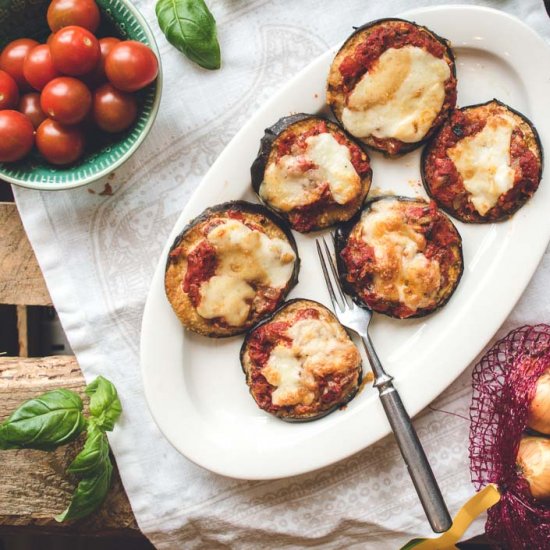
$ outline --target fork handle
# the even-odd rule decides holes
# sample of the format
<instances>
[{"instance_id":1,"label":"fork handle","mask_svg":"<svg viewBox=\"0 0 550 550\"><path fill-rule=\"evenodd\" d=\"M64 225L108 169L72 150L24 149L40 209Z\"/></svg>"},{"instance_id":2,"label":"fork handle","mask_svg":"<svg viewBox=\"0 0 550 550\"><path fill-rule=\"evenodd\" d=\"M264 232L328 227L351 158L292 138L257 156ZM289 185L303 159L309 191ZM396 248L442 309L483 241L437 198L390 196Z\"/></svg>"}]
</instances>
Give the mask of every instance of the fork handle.
<instances>
[{"instance_id":1,"label":"fork handle","mask_svg":"<svg viewBox=\"0 0 550 550\"><path fill-rule=\"evenodd\" d=\"M396 389L390 380L389 384L378 387L381 401L412 480L433 532L439 533L447 531L452 526L452 521L443 498L439 487L420 441L409 416Z\"/></svg>"},{"instance_id":2,"label":"fork handle","mask_svg":"<svg viewBox=\"0 0 550 550\"><path fill-rule=\"evenodd\" d=\"M386 375L368 335L362 337L375 377L374 386L378 388L380 398L389 422L423 508L433 531L439 533L447 531L453 524L437 482L420 441L409 416L397 391L393 385L392 376Z\"/></svg>"}]
</instances>

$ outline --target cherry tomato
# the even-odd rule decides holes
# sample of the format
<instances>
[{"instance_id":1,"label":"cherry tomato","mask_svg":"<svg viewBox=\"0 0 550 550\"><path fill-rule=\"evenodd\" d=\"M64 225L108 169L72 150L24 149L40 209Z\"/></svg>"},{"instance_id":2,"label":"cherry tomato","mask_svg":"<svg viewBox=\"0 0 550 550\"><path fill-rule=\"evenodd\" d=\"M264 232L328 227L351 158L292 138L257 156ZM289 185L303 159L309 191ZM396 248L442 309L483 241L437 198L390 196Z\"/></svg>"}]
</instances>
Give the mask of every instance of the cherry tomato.
<instances>
[{"instance_id":1,"label":"cherry tomato","mask_svg":"<svg viewBox=\"0 0 550 550\"><path fill-rule=\"evenodd\" d=\"M94 69L100 58L100 47L97 39L91 32L84 28L76 26L67 26L56 32L50 43L50 49L54 66L62 73L74 76L77 75L83 75L90 72Z\"/></svg>"},{"instance_id":2,"label":"cherry tomato","mask_svg":"<svg viewBox=\"0 0 550 550\"><path fill-rule=\"evenodd\" d=\"M113 47L106 58L105 65L105 71L108 79L115 87L123 91L132 92L141 89L154 81L158 73L158 62L156 56L148 46L136 41L123 41Z\"/></svg>"},{"instance_id":3,"label":"cherry tomato","mask_svg":"<svg viewBox=\"0 0 550 550\"><path fill-rule=\"evenodd\" d=\"M86 83L93 87L97 86L105 82L107 79L105 72L105 61L107 56L114 46L120 42L119 38L111 37L100 38L99 41L100 49L101 53L100 58L94 70L89 74L83 77Z\"/></svg>"},{"instance_id":4,"label":"cherry tomato","mask_svg":"<svg viewBox=\"0 0 550 550\"><path fill-rule=\"evenodd\" d=\"M22 38L13 41L6 45L0 56L0 68L9 74L15 81L21 90L31 89L25 78L23 72L24 59L31 50L38 45L38 42L32 39Z\"/></svg>"},{"instance_id":5,"label":"cherry tomato","mask_svg":"<svg viewBox=\"0 0 550 550\"><path fill-rule=\"evenodd\" d=\"M98 88L94 93L93 104L93 117L98 127L103 130L110 133L114 133L122 131L128 128L134 121L137 115L137 101L133 95L121 91L108 83Z\"/></svg>"},{"instance_id":6,"label":"cherry tomato","mask_svg":"<svg viewBox=\"0 0 550 550\"><path fill-rule=\"evenodd\" d=\"M24 60L23 69L24 76L28 83L34 88L41 91L47 83L60 75L59 71L54 67L51 56L50 50L47 44L43 44L37 46L30 51Z\"/></svg>"},{"instance_id":7,"label":"cherry tomato","mask_svg":"<svg viewBox=\"0 0 550 550\"><path fill-rule=\"evenodd\" d=\"M39 127L36 132L36 144L38 149L47 161L53 164L60 165L66 165L75 161L82 155L84 148L84 137L83 133L78 127L72 126L65 126L58 122L51 119L46 119Z\"/></svg>"},{"instance_id":8,"label":"cherry tomato","mask_svg":"<svg viewBox=\"0 0 550 550\"><path fill-rule=\"evenodd\" d=\"M75 124L83 120L90 110L92 103L92 96L90 91L83 82L75 78L69 77L59 77L49 82L45 87L42 92L40 100L42 109L49 117L63 124Z\"/></svg>"},{"instance_id":9,"label":"cherry tomato","mask_svg":"<svg viewBox=\"0 0 550 550\"><path fill-rule=\"evenodd\" d=\"M28 117L35 129L47 118L46 114L43 111L40 104L40 94L36 92L32 92L22 96L19 102L18 110L26 116Z\"/></svg>"},{"instance_id":10,"label":"cherry tomato","mask_svg":"<svg viewBox=\"0 0 550 550\"><path fill-rule=\"evenodd\" d=\"M52 32L56 32L65 26L76 25L82 27L92 32L96 31L100 22L100 12L98 7L94 0L53 0L49 6L47 13L47 22Z\"/></svg>"},{"instance_id":11,"label":"cherry tomato","mask_svg":"<svg viewBox=\"0 0 550 550\"><path fill-rule=\"evenodd\" d=\"M7 109L15 109L19 100L19 91L15 80L6 72L0 69L0 110Z\"/></svg>"},{"instance_id":12,"label":"cherry tomato","mask_svg":"<svg viewBox=\"0 0 550 550\"><path fill-rule=\"evenodd\" d=\"M14 110L4 110L0 112L0 162L13 162L21 159L29 153L33 146L34 140L34 129L31 122L26 116L19 112Z\"/></svg>"}]
</instances>

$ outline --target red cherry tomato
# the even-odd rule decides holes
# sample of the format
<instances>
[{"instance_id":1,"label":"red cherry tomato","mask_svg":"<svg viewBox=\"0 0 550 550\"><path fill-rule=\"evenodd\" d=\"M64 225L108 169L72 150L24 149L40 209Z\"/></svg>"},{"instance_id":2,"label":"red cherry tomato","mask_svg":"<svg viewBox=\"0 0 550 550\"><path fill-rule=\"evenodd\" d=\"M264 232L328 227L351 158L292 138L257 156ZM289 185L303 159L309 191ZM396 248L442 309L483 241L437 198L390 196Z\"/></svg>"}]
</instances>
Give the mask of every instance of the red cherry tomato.
<instances>
[{"instance_id":1,"label":"red cherry tomato","mask_svg":"<svg viewBox=\"0 0 550 550\"><path fill-rule=\"evenodd\" d=\"M39 127L36 132L36 144L38 149L47 161L53 164L60 165L65 165L70 164L77 160L82 154L84 149L84 137L83 133L78 127L70 126L65 126L58 122L51 119L46 119Z\"/></svg>"},{"instance_id":2,"label":"red cherry tomato","mask_svg":"<svg viewBox=\"0 0 550 550\"><path fill-rule=\"evenodd\" d=\"M106 132L113 133L120 132L128 128L135 121L137 114L137 101L133 95L121 91L108 83L98 88L94 93L93 104L93 114L94 120L98 127Z\"/></svg>"},{"instance_id":3,"label":"red cherry tomato","mask_svg":"<svg viewBox=\"0 0 550 550\"><path fill-rule=\"evenodd\" d=\"M105 82L107 79L105 72L105 61L107 56L114 46L120 42L120 39L113 37L107 37L99 39L100 50L101 52L100 58L94 70L88 75L84 75L83 78L87 84L93 87L97 86Z\"/></svg>"},{"instance_id":4,"label":"red cherry tomato","mask_svg":"<svg viewBox=\"0 0 550 550\"><path fill-rule=\"evenodd\" d=\"M76 25L85 28L92 32L96 31L100 22L100 12L98 7L94 0L53 0L50 5L47 12L47 22L52 32L56 32L65 26Z\"/></svg>"},{"instance_id":5,"label":"red cherry tomato","mask_svg":"<svg viewBox=\"0 0 550 550\"><path fill-rule=\"evenodd\" d=\"M49 82L43 89L40 100L42 109L49 117L63 124L75 124L83 120L89 112L92 102L92 96L90 91L83 82L75 78L69 77L59 77Z\"/></svg>"},{"instance_id":6,"label":"red cherry tomato","mask_svg":"<svg viewBox=\"0 0 550 550\"><path fill-rule=\"evenodd\" d=\"M29 93L22 96L19 102L18 110L26 116L28 117L35 129L47 118L46 114L43 111L40 104L40 94L36 92Z\"/></svg>"},{"instance_id":7,"label":"red cherry tomato","mask_svg":"<svg viewBox=\"0 0 550 550\"><path fill-rule=\"evenodd\" d=\"M31 122L26 116L19 112L14 110L4 110L0 112L0 162L13 162L21 159L29 153L33 146L34 140L34 129Z\"/></svg>"},{"instance_id":8,"label":"red cherry tomato","mask_svg":"<svg viewBox=\"0 0 550 550\"><path fill-rule=\"evenodd\" d=\"M141 89L154 81L158 73L158 62L156 56L148 46L136 41L123 41L113 47L106 59L105 64L105 70L108 80L117 88L123 91L132 92Z\"/></svg>"},{"instance_id":9,"label":"red cherry tomato","mask_svg":"<svg viewBox=\"0 0 550 550\"><path fill-rule=\"evenodd\" d=\"M47 83L60 75L59 71L54 67L51 56L50 50L47 44L43 44L37 46L29 52L24 61L23 68L23 74L28 83L34 88L41 91Z\"/></svg>"},{"instance_id":10,"label":"red cherry tomato","mask_svg":"<svg viewBox=\"0 0 550 550\"><path fill-rule=\"evenodd\" d=\"M100 47L97 39L91 32L84 28L76 26L67 26L56 32L50 43L50 49L54 66L62 73L74 76L79 75L83 75L94 70L100 58Z\"/></svg>"},{"instance_id":11,"label":"red cherry tomato","mask_svg":"<svg viewBox=\"0 0 550 550\"><path fill-rule=\"evenodd\" d=\"M19 91L15 80L6 72L0 69L0 110L9 109L15 109L19 100Z\"/></svg>"},{"instance_id":12,"label":"red cherry tomato","mask_svg":"<svg viewBox=\"0 0 550 550\"><path fill-rule=\"evenodd\" d=\"M35 47L40 44L36 41L31 39L24 38L13 41L7 44L0 55L0 68L12 76L21 90L31 89L23 75L23 68L24 60L28 53Z\"/></svg>"}]
</instances>

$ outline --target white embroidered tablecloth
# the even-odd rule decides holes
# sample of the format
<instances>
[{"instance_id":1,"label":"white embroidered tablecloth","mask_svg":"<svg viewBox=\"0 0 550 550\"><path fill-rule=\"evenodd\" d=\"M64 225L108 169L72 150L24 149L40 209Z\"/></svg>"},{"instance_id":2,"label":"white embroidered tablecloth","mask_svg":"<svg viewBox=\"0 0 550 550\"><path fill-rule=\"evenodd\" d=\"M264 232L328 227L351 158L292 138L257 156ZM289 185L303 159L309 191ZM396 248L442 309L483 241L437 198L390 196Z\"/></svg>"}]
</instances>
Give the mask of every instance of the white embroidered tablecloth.
<instances>
[{"instance_id":1,"label":"white embroidered tablecloth","mask_svg":"<svg viewBox=\"0 0 550 550\"><path fill-rule=\"evenodd\" d=\"M102 373L117 385L125 411L110 440L126 490L141 529L158 548L291 548L316 546L327 548L398 548L412 537L431 533L392 436L332 467L286 480L250 482L219 477L191 463L174 450L155 426L144 399L139 363L140 321L151 277L163 245L176 218L209 167L239 128L281 85L329 47L345 38L353 27L375 18L393 15L417 5L411 0L386 0L382 2L359 0L209 0L209 4L217 20L223 59L223 69L211 73L194 66L165 41L156 24L153 0L136 2L156 34L161 53L165 83L159 116L148 138L132 159L107 179L114 193L101 195L105 182L76 190L45 193L14 188L17 204L67 336L87 380ZM452 514L472 493L467 456L469 422L459 416L426 410L414 420ZM549 296L550 256L548 252L532 282L500 334L521 323L550 320ZM462 2L487 5L512 12L549 39L550 25L541 0ZM470 368L433 404L436 408L467 416L470 396ZM477 521L468 534L482 533L484 523Z\"/></svg>"}]
</instances>

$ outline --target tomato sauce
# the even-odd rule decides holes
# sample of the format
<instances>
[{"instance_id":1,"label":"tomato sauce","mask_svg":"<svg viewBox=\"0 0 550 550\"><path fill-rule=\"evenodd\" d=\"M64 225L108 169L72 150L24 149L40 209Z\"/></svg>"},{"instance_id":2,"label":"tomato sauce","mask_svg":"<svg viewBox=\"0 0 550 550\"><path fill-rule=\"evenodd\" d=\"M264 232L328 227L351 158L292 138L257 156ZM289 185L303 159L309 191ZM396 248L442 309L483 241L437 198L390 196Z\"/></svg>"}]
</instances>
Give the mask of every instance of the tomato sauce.
<instances>
[{"instance_id":1,"label":"tomato sauce","mask_svg":"<svg viewBox=\"0 0 550 550\"><path fill-rule=\"evenodd\" d=\"M265 367L273 348L278 344L290 345L290 339L286 334L287 329L291 326L289 322L268 322L257 329L249 338L248 346L249 350L249 356L251 361L260 368Z\"/></svg>"},{"instance_id":2,"label":"tomato sauce","mask_svg":"<svg viewBox=\"0 0 550 550\"><path fill-rule=\"evenodd\" d=\"M295 316L296 321L312 319L316 320L319 319L319 312L317 309L311 308L303 308L298 311Z\"/></svg>"},{"instance_id":3,"label":"tomato sauce","mask_svg":"<svg viewBox=\"0 0 550 550\"><path fill-rule=\"evenodd\" d=\"M340 74L342 78L341 83L338 87L345 98L352 92L358 82L375 64L383 53L390 48L398 49L407 46L412 46L421 48L438 58L445 58L447 51L445 44L436 39L425 30L405 21L401 22L389 21L386 24L382 23L372 30L366 30L364 41L355 46L354 50L344 57L338 68ZM445 83L445 99L441 109L431 126L430 132L426 135L424 139L443 122L449 110L455 107L457 97L455 77L452 73ZM394 138L378 138L371 135L369 139L373 146L394 155L407 148L411 145Z\"/></svg>"},{"instance_id":4,"label":"tomato sauce","mask_svg":"<svg viewBox=\"0 0 550 550\"><path fill-rule=\"evenodd\" d=\"M295 144L301 152L305 151L307 147L306 141L309 137L330 132L325 121L321 121L304 132L298 135L291 131L285 132L281 137L277 139L277 161L283 156L292 154L292 148ZM347 138L343 133L332 131L331 133L337 142L345 146L350 150L351 162L359 176L362 177L370 170L370 164L367 156L361 148ZM312 163L305 161L302 167L304 172L312 168L317 167Z\"/></svg>"},{"instance_id":5,"label":"tomato sauce","mask_svg":"<svg viewBox=\"0 0 550 550\"><path fill-rule=\"evenodd\" d=\"M518 126L513 130L510 147L510 158L511 166L515 170L514 185L511 189L499 197L498 203L483 216L478 213L470 199L470 195L465 187L461 176L447 153L448 149L452 148L463 138L476 135L485 128L486 118L469 115L467 111L456 110L451 115L449 120L443 127L427 153L423 166L425 179L428 184L431 195L444 207L465 221L481 221L499 219L516 210L526 199L532 195L538 186L540 170L540 163L535 154L529 149L522 131Z\"/></svg>"},{"instance_id":6,"label":"tomato sauce","mask_svg":"<svg viewBox=\"0 0 550 550\"><path fill-rule=\"evenodd\" d=\"M217 265L217 259L215 247L207 241L203 240L191 251L187 258L187 269L183 284L183 289L188 295L194 307L198 307L200 300L200 287L202 283L209 280L215 273Z\"/></svg>"},{"instance_id":7,"label":"tomato sauce","mask_svg":"<svg viewBox=\"0 0 550 550\"><path fill-rule=\"evenodd\" d=\"M299 135L290 131L285 132L277 141L277 149L276 162L283 156L292 154L293 148L303 153L307 147L307 139L312 136L330 132L338 143L345 146L349 149L351 162L358 175L362 178L366 176L370 170L370 164L366 153L358 146L350 140L341 132L330 130L325 120L318 123ZM301 232L307 232L316 227L318 217L324 213L328 206L335 204L328 182L323 182L319 189L320 195L318 201L296 208L287 215L293 228ZM304 172L319 167L313 162L305 158L299 164L299 168Z\"/></svg>"},{"instance_id":8,"label":"tomato sauce","mask_svg":"<svg viewBox=\"0 0 550 550\"><path fill-rule=\"evenodd\" d=\"M415 231L424 234L426 241L426 247L423 253L428 259L434 259L439 262L441 278L440 288L445 288L449 281L449 276L457 259L455 254L456 246L460 246L460 237L450 222L437 208L436 202L432 201L425 206L412 203L404 211L406 222L414 227ZM345 247L341 250L340 255L346 267L346 279L352 285L359 296L369 307L378 312L387 313L400 318L407 318L422 312L422 310L414 310L400 302L389 301L372 290L373 276L379 272L373 247L359 238L350 237Z\"/></svg>"},{"instance_id":9,"label":"tomato sauce","mask_svg":"<svg viewBox=\"0 0 550 550\"><path fill-rule=\"evenodd\" d=\"M257 329L251 334L248 340L248 353L250 361L252 364L250 374L252 382L251 387L256 400L261 408L270 412L275 412L281 408L271 403L271 396L275 387L268 383L261 371L266 365L269 359L270 354L276 345L282 345L291 346L291 341L286 332L291 324L287 322L268 322Z\"/></svg>"},{"instance_id":10,"label":"tomato sauce","mask_svg":"<svg viewBox=\"0 0 550 550\"><path fill-rule=\"evenodd\" d=\"M317 219L326 209L328 205L335 204L327 182L321 184L320 190L321 194L317 201L303 206L297 207L288 213L288 219L294 229L301 232L307 232L313 229L317 223Z\"/></svg>"},{"instance_id":11,"label":"tomato sauce","mask_svg":"<svg viewBox=\"0 0 550 550\"><path fill-rule=\"evenodd\" d=\"M393 24L381 25L367 35L366 40L357 46L354 52L345 57L339 67L343 80L344 91L348 92L352 90L355 84L373 65L384 52L390 48L398 49L410 45L424 49L436 57L443 58L447 49L438 41L417 27L406 22L397 25Z\"/></svg>"},{"instance_id":12,"label":"tomato sauce","mask_svg":"<svg viewBox=\"0 0 550 550\"><path fill-rule=\"evenodd\" d=\"M291 346L292 342L286 331L292 326L290 321L274 321L262 325L250 335L247 344L248 356L251 364L250 373L251 382L250 386L255 399L260 407L268 412L273 413L286 409L297 415L304 415L318 412L323 405L338 401L346 387L357 377L355 372L342 374L338 373L316 378L319 388L318 397L310 405L298 404L291 406L280 406L272 404L272 394L276 387L269 384L261 372L268 362L273 349L278 345ZM304 308L296 311L292 323L308 319L319 319L320 313L316 308Z\"/></svg>"},{"instance_id":13,"label":"tomato sauce","mask_svg":"<svg viewBox=\"0 0 550 550\"><path fill-rule=\"evenodd\" d=\"M338 132L339 133L332 133L337 142L348 147L350 151L352 164L361 178L370 171L370 164L366 154L359 146L352 142L344 135Z\"/></svg>"}]
</instances>

